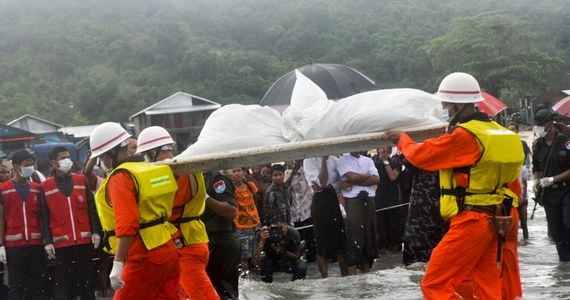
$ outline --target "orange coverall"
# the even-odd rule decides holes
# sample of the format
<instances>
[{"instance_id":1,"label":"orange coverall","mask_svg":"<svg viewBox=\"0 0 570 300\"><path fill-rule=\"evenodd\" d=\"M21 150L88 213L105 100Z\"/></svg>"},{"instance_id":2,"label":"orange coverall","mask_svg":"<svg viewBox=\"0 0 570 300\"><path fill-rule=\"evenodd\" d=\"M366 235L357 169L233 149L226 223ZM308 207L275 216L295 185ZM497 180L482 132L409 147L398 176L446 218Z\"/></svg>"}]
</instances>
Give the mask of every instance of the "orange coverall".
<instances>
[{"instance_id":1,"label":"orange coverall","mask_svg":"<svg viewBox=\"0 0 570 300\"><path fill-rule=\"evenodd\" d=\"M520 272L518 256L518 223L519 219L517 207L512 206L510 215L513 217L511 229L506 236L506 240L503 244L502 251L501 277L502 297L503 300L512 300L522 298L522 287L520 277ZM466 300L470 300L481 299L478 295L477 287L473 283L470 277L463 281L460 285L456 287L456 292ZM509 184L508 188L516 194L520 196L522 192L520 181L516 180Z\"/></svg>"},{"instance_id":2,"label":"orange coverall","mask_svg":"<svg viewBox=\"0 0 570 300\"><path fill-rule=\"evenodd\" d=\"M206 268L209 258L209 250L207 242L200 242L186 245L178 250L180 255L180 267L181 271L180 278L180 282L185 293L190 299L202 300L209 300L220 299L209 278L206 272ZM173 222L182 216L184 205L191 200L193 192L191 188L189 176L179 176L177 180L178 189L175 195L173 206L172 214L169 220ZM174 239L182 237L181 231L177 231L173 237ZM206 231L203 236L207 237ZM205 189L205 186L198 187ZM198 198L192 201L199 201Z\"/></svg>"},{"instance_id":3,"label":"orange coverall","mask_svg":"<svg viewBox=\"0 0 570 300\"><path fill-rule=\"evenodd\" d=\"M139 212L136 197L137 193L131 175L127 172L120 172L115 174L109 179L108 188L108 195L111 200L116 220L116 237L134 236L133 241L129 248L121 279L126 283L123 287L115 292L115 300L144 299L153 300L160 299L179 300L182 293L179 282L179 255L172 240L152 250L147 250L138 232L139 228Z\"/></svg>"},{"instance_id":4,"label":"orange coverall","mask_svg":"<svg viewBox=\"0 0 570 300\"><path fill-rule=\"evenodd\" d=\"M456 293L456 287L469 276L479 288L482 299L501 299L501 290L500 271L496 266L497 244L497 236L490 221L491 216L487 214L473 211L463 211L451 219L450 228L433 252L422 281L421 286L425 299L461 299ZM475 165L482 154L480 148L474 136L463 128L458 127L449 134L445 134L437 138L425 140L422 144L416 144L406 133L401 136L398 143L398 148L414 166L429 171L433 171Z\"/></svg>"}]
</instances>

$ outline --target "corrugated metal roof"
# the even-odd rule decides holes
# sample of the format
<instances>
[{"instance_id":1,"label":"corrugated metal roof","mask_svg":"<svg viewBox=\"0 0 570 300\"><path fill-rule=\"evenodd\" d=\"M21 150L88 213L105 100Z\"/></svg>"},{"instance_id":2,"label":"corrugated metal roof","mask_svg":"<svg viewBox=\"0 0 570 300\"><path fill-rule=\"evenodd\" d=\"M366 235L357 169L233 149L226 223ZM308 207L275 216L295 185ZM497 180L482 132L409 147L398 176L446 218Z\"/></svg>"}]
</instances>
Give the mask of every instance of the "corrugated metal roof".
<instances>
[{"instance_id":1,"label":"corrugated metal roof","mask_svg":"<svg viewBox=\"0 0 570 300\"><path fill-rule=\"evenodd\" d=\"M55 131L63 126L40 118L27 114L23 116L12 121L6 124L15 127L35 133L40 134L52 132L57 132Z\"/></svg>"},{"instance_id":2,"label":"corrugated metal roof","mask_svg":"<svg viewBox=\"0 0 570 300\"><path fill-rule=\"evenodd\" d=\"M190 112L208 110L214 110L221 107L222 105L213 101L183 92L178 92L162 100L131 116L130 119L135 117L142 113L149 115Z\"/></svg>"},{"instance_id":3,"label":"corrugated metal roof","mask_svg":"<svg viewBox=\"0 0 570 300\"><path fill-rule=\"evenodd\" d=\"M59 129L59 131L67 135L71 135L75 137L76 138L80 138L89 137L94 128L98 126L99 125L86 125L82 126L79 126L63 127Z\"/></svg>"}]
</instances>

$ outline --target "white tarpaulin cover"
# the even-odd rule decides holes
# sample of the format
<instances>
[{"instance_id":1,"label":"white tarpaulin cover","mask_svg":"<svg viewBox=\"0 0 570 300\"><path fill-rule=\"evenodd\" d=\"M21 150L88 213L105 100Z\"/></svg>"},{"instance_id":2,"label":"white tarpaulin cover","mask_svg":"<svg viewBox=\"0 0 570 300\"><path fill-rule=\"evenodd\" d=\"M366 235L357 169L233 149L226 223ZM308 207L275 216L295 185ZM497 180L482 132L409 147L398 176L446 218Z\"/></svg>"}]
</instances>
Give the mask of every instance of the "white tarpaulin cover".
<instances>
[{"instance_id":1,"label":"white tarpaulin cover","mask_svg":"<svg viewBox=\"0 0 570 300\"><path fill-rule=\"evenodd\" d=\"M282 122L282 131L285 138L291 141L299 141L341 136L398 129L403 129L443 123L441 102L437 100L430 94L420 90L412 89L392 89L363 92L337 101L328 100L325 93L314 83L300 72L296 71L297 80L292 94L291 105L283 111Z\"/></svg>"},{"instance_id":2,"label":"white tarpaulin cover","mask_svg":"<svg viewBox=\"0 0 570 300\"><path fill-rule=\"evenodd\" d=\"M296 71L297 78L292 95L291 105L283 112L283 116L276 110L267 106L231 104L216 110L207 120L196 142L177 157L178 160L186 157L231 151L296 142L384 131L392 129L407 129L444 124L441 119L442 111L441 103L433 98L431 94L415 89L395 89L364 92L336 101L328 100L325 93L307 77Z\"/></svg>"},{"instance_id":3,"label":"white tarpaulin cover","mask_svg":"<svg viewBox=\"0 0 570 300\"><path fill-rule=\"evenodd\" d=\"M179 155L182 156L208 154L217 152L221 152L286 143L289 142L281 135L281 116L279 112L267 106L231 104L214 111L206 121L204 126L196 142Z\"/></svg>"}]
</instances>

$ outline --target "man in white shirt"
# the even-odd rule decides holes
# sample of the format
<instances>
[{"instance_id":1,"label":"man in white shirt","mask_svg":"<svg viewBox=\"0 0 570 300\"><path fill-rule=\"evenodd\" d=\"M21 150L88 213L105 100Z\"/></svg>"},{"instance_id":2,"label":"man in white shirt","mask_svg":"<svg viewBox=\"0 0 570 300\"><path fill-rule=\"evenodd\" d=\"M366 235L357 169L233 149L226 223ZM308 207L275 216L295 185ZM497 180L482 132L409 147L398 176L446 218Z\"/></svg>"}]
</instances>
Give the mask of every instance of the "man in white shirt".
<instances>
[{"instance_id":1,"label":"man in white shirt","mask_svg":"<svg viewBox=\"0 0 570 300\"><path fill-rule=\"evenodd\" d=\"M344 230L344 221L341 214L337 193L340 177L336 170L336 164L337 158L333 156L323 156L304 160L303 167L305 171L305 175L314 193L311 208L311 215L313 220L316 243L316 250L317 262L322 278L328 277L327 255L332 255L336 254L342 276L347 276L346 251L346 238Z\"/></svg>"},{"instance_id":2,"label":"man in white shirt","mask_svg":"<svg viewBox=\"0 0 570 300\"><path fill-rule=\"evenodd\" d=\"M346 218L345 222L347 239L347 251L348 275L355 275L357 267L360 264L362 273L368 272L375 258L378 258L377 244L376 215L374 201L375 191L374 186L379 183L379 179L378 172L372 160L368 157L362 155L358 152L352 152L343 156L337 160L337 170L341 178L341 184L342 194L345 200Z\"/></svg>"}]
</instances>

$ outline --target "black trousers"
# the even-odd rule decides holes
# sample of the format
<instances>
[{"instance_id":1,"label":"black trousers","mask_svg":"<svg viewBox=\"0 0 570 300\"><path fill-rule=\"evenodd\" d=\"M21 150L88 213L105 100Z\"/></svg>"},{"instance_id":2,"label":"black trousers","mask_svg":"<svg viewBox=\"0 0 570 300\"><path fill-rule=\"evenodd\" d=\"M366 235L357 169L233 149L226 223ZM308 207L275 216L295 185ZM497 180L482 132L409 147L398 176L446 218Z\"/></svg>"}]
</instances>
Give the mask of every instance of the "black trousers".
<instances>
[{"instance_id":1,"label":"black trousers","mask_svg":"<svg viewBox=\"0 0 570 300\"><path fill-rule=\"evenodd\" d=\"M219 232L221 233L209 234L209 248L210 254L206 271L214 287L222 299L238 299L239 273L239 265L241 257L241 244L235 232Z\"/></svg>"},{"instance_id":2,"label":"black trousers","mask_svg":"<svg viewBox=\"0 0 570 300\"><path fill-rule=\"evenodd\" d=\"M305 262L300 259L292 260L288 260L281 262L279 262L269 255L264 258L261 263L261 281L269 283L273 282L273 272L279 271L288 273L292 273L292 281L299 279L304 279L306 275L307 271L307 266Z\"/></svg>"},{"instance_id":3,"label":"black trousers","mask_svg":"<svg viewBox=\"0 0 570 300\"><path fill-rule=\"evenodd\" d=\"M316 243L314 231L312 218L309 218L303 221L294 222L294 228L300 227L309 226L308 228L300 229L298 230L301 240L305 240L305 258L308 262L312 262L316 260Z\"/></svg>"},{"instance_id":4,"label":"black trousers","mask_svg":"<svg viewBox=\"0 0 570 300\"><path fill-rule=\"evenodd\" d=\"M556 246L560 262L570 262L570 190L561 191L551 190L545 190L544 195L544 208L546 214L548 229Z\"/></svg>"},{"instance_id":5,"label":"black trousers","mask_svg":"<svg viewBox=\"0 0 570 300\"><path fill-rule=\"evenodd\" d=\"M56 300L76 300L75 296L80 296L80 300L95 300L94 287L93 265L92 260L94 253L93 244L85 244L60 248L56 248L55 271L54 279L55 283L54 294Z\"/></svg>"},{"instance_id":6,"label":"black trousers","mask_svg":"<svg viewBox=\"0 0 570 300\"><path fill-rule=\"evenodd\" d=\"M8 277L9 279L9 299L49 299L46 287L47 280L46 275L47 256L42 245L37 246L26 246L10 248L6 248Z\"/></svg>"}]
</instances>

